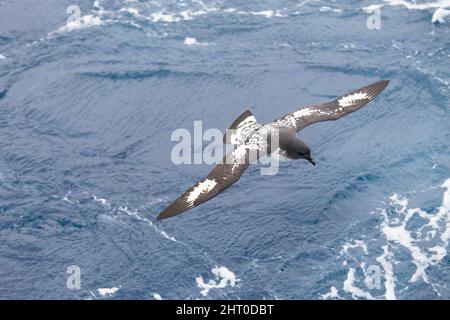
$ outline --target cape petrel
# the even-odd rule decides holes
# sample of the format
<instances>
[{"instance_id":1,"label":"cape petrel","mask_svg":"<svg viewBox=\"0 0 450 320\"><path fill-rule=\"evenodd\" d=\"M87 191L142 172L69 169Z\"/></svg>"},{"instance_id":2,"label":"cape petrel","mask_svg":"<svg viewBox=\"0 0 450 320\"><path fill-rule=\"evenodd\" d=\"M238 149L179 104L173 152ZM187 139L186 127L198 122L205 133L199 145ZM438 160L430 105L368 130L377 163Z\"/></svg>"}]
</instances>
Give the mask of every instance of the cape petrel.
<instances>
[{"instance_id":1,"label":"cape petrel","mask_svg":"<svg viewBox=\"0 0 450 320\"><path fill-rule=\"evenodd\" d=\"M242 174L255 159L251 160L252 151L256 151L258 159L262 154L272 156L277 155L283 160L304 159L315 165L314 161L311 156L311 148L296 136L297 132L309 125L323 121L336 120L359 109L371 101L383 91L388 84L390 80L383 80L351 92L332 101L321 104L307 106L286 115L270 123L264 124L258 123L252 113L248 110L244 112L232 123L224 137L224 143L231 143L237 146L234 150L227 154L220 163L216 165L206 177L190 188L158 215L157 219L165 219L180 214L197 206L211 199L239 180ZM274 151L268 135L276 130L278 137L278 148Z\"/></svg>"}]
</instances>

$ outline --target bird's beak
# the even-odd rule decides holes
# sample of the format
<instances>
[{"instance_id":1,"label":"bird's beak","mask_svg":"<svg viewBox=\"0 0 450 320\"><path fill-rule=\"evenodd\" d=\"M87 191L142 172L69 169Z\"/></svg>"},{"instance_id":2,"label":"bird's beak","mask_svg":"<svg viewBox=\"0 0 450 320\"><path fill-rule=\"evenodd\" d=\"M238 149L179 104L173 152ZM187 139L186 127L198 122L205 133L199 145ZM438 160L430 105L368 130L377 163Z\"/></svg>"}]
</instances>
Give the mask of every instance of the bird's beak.
<instances>
[{"instance_id":1,"label":"bird's beak","mask_svg":"<svg viewBox=\"0 0 450 320\"><path fill-rule=\"evenodd\" d=\"M315 166L316 164L314 160L310 157L305 159L308 160L311 164Z\"/></svg>"}]
</instances>

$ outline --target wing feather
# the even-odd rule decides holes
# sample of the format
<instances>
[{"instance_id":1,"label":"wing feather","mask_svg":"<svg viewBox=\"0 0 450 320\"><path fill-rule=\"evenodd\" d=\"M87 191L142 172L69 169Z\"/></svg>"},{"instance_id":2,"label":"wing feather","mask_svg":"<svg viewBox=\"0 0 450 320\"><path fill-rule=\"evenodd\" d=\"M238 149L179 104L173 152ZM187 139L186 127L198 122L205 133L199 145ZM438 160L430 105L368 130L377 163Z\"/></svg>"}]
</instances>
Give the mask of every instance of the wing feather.
<instances>
[{"instance_id":1,"label":"wing feather","mask_svg":"<svg viewBox=\"0 0 450 320\"><path fill-rule=\"evenodd\" d=\"M237 181L249 165L249 150L244 146L240 146L224 157L222 163L217 164L209 174L204 178L185 192L157 216L157 220L168 218L180 214L197 206L213 198Z\"/></svg>"},{"instance_id":2,"label":"wing feather","mask_svg":"<svg viewBox=\"0 0 450 320\"><path fill-rule=\"evenodd\" d=\"M295 128L297 132L309 125L319 122L324 121L336 120L359 109L371 101L385 89L389 83L389 80L383 80L351 92L332 101L318 105L313 105L302 108L283 117L274 121L272 125Z\"/></svg>"}]
</instances>

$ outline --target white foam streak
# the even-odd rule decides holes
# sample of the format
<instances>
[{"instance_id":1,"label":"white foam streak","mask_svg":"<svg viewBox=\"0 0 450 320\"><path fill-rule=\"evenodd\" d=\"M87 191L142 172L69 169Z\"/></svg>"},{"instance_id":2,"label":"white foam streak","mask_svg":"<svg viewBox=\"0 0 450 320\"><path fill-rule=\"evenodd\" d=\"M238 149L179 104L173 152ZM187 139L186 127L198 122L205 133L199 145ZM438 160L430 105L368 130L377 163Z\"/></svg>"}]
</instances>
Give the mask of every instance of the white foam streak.
<instances>
[{"instance_id":1,"label":"white foam streak","mask_svg":"<svg viewBox=\"0 0 450 320\"><path fill-rule=\"evenodd\" d=\"M437 229L439 226L439 221L441 221L445 218L447 218L447 223L448 223L450 219L448 215L449 215L450 207L450 179L447 179L441 186L441 188L445 188L448 191L444 193L443 198L442 204L438 210L438 211L436 215L430 218L429 224L433 229ZM445 237L443 233L442 241L448 241L450 236L447 233ZM447 228L446 233L450 231L450 226L447 226Z\"/></svg>"},{"instance_id":2,"label":"white foam streak","mask_svg":"<svg viewBox=\"0 0 450 320\"><path fill-rule=\"evenodd\" d=\"M410 282L415 282L422 278L427 284L429 282L426 271L429 267L440 263L447 254L447 249L450 239L450 178L440 186L446 190L443 195L442 203L435 214L429 214L419 208L407 208L409 202L395 194L391 198L391 205L398 210L396 211L404 216L401 222L396 219L391 219L386 209L382 209L381 213L384 219L381 225L381 229L388 241L396 243L409 250L414 263L416 267L416 272L410 277ZM418 230L418 235L425 229L433 229L428 231L425 239L413 238L413 232L407 230L407 223L416 214L423 219L428 220L427 224ZM441 243L429 248L422 249L419 245L422 241L431 241L439 231Z\"/></svg>"},{"instance_id":3,"label":"white foam streak","mask_svg":"<svg viewBox=\"0 0 450 320\"><path fill-rule=\"evenodd\" d=\"M383 5L381 4L372 4L374 5L370 5L366 7L361 8L366 12L369 13L375 12L374 11L379 9L383 7Z\"/></svg>"},{"instance_id":4,"label":"white foam streak","mask_svg":"<svg viewBox=\"0 0 450 320\"><path fill-rule=\"evenodd\" d=\"M348 272L346 280L344 282L343 286L343 290L351 294L353 298L364 298L368 300L374 300L374 298L370 293L363 290L355 286L354 287L355 278L355 274L356 270L354 268L350 268Z\"/></svg>"},{"instance_id":5,"label":"white foam streak","mask_svg":"<svg viewBox=\"0 0 450 320\"><path fill-rule=\"evenodd\" d=\"M163 12L165 11L159 11L161 12L152 13L148 19L154 22L164 22L168 23L179 22L181 19L174 14L168 13Z\"/></svg>"},{"instance_id":6,"label":"white foam streak","mask_svg":"<svg viewBox=\"0 0 450 320\"><path fill-rule=\"evenodd\" d=\"M394 275L393 266L393 265L390 261L392 255L389 251L389 249L388 245L382 246L383 250L383 254L376 259L382 266L384 270L385 284L385 298L388 300L394 300L396 299L395 292L395 283L396 279Z\"/></svg>"},{"instance_id":7,"label":"white foam streak","mask_svg":"<svg viewBox=\"0 0 450 320\"><path fill-rule=\"evenodd\" d=\"M368 248L365 242L361 240L355 240L352 242L348 242L342 246L340 253L342 255L348 252L349 249L360 248L361 248L367 256L368 252Z\"/></svg>"},{"instance_id":8,"label":"white foam streak","mask_svg":"<svg viewBox=\"0 0 450 320\"><path fill-rule=\"evenodd\" d=\"M191 37L187 37L186 39L185 37L184 44L187 45L193 45L197 44L197 40L195 38Z\"/></svg>"},{"instance_id":9,"label":"white foam streak","mask_svg":"<svg viewBox=\"0 0 450 320\"><path fill-rule=\"evenodd\" d=\"M153 293L153 298L156 300L163 300L160 294L156 293Z\"/></svg>"},{"instance_id":10,"label":"white foam streak","mask_svg":"<svg viewBox=\"0 0 450 320\"><path fill-rule=\"evenodd\" d=\"M408 249L413 259L413 262L416 266L416 272L411 276L410 282L416 282L420 277L426 282L428 282L425 271L428 266L428 260L426 256L419 247L415 245L410 233L406 229L406 225L407 221L405 221L400 225L395 227L389 226L386 218L382 224L381 229L385 236L388 241L395 242ZM384 213L383 216L388 217Z\"/></svg>"},{"instance_id":11,"label":"white foam streak","mask_svg":"<svg viewBox=\"0 0 450 320\"><path fill-rule=\"evenodd\" d=\"M93 195L93 199L94 201L99 203L103 206L107 208L111 208L111 205L110 204L106 199L97 197L96 195Z\"/></svg>"},{"instance_id":12,"label":"white foam streak","mask_svg":"<svg viewBox=\"0 0 450 320\"><path fill-rule=\"evenodd\" d=\"M445 225L446 229L445 230L441 235L441 239L445 244L444 249L445 249L445 253L444 257L447 253L446 248L448 246L450 239L450 178L441 185L441 187L446 189L446 192L444 194L442 204L438 211L437 215L435 216L439 217L439 220L444 220L445 218Z\"/></svg>"},{"instance_id":13,"label":"white foam streak","mask_svg":"<svg viewBox=\"0 0 450 320\"><path fill-rule=\"evenodd\" d=\"M320 295L322 300L337 299L341 299L341 298L338 293L338 291L333 285L330 289L330 292L326 293L327 294L322 294Z\"/></svg>"},{"instance_id":14,"label":"white foam streak","mask_svg":"<svg viewBox=\"0 0 450 320\"><path fill-rule=\"evenodd\" d=\"M200 292L202 296L206 297L211 289L222 289L228 286L235 287L240 280L236 278L235 274L227 268L223 266L215 266L211 271L215 278L216 279L211 279L207 282L204 281L203 277L200 276L196 278L196 282L198 287L202 289Z\"/></svg>"},{"instance_id":15,"label":"white foam streak","mask_svg":"<svg viewBox=\"0 0 450 320\"><path fill-rule=\"evenodd\" d=\"M334 13L342 12L342 9L336 8L332 8L327 6L323 6L318 10L321 12L336 12Z\"/></svg>"},{"instance_id":16,"label":"white foam streak","mask_svg":"<svg viewBox=\"0 0 450 320\"><path fill-rule=\"evenodd\" d=\"M444 0L436 1L432 2L420 3L411 2L403 0L384 0L388 5L393 6L403 6L411 10L423 10L437 8L442 8L449 7L450 5L450 1L448 0Z\"/></svg>"},{"instance_id":17,"label":"white foam streak","mask_svg":"<svg viewBox=\"0 0 450 320\"><path fill-rule=\"evenodd\" d=\"M62 201L69 202L67 203L74 204L79 204L79 201L77 200L73 200L75 201L70 200L69 196L71 196L71 191L68 191L64 196L62 199Z\"/></svg>"},{"instance_id":18,"label":"white foam streak","mask_svg":"<svg viewBox=\"0 0 450 320\"><path fill-rule=\"evenodd\" d=\"M119 206L118 210L131 216L137 219L138 220L145 222L151 226L151 227L165 238L170 241L177 242L177 239L173 237L168 235L165 231L161 230L155 225L154 225L152 221L139 215L138 211L133 211L129 210L127 206Z\"/></svg>"},{"instance_id":19,"label":"white foam streak","mask_svg":"<svg viewBox=\"0 0 450 320\"><path fill-rule=\"evenodd\" d=\"M106 198L101 198L95 195L92 195L92 199L96 202L100 204L105 208L109 210L118 211L126 214L138 220L146 223L162 236L168 240L175 242L178 240L172 236L168 235L165 231L159 229L151 220L141 216L137 210L130 210L127 205L119 205L118 207L112 206L110 202ZM160 202L160 198L155 201L151 201L151 204ZM65 200L63 197L63 201L67 201L69 199ZM67 198L67 196L64 197Z\"/></svg>"},{"instance_id":20,"label":"white foam streak","mask_svg":"<svg viewBox=\"0 0 450 320\"><path fill-rule=\"evenodd\" d=\"M443 8L438 8L435 12L432 17L432 22L435 23L445 23L445 19L444 18L448 15L450 15L450 10L447 10Z\"/></svg>"},{"instance_id":21,"label":"white foam streak","mask_svg":"<svg viewBox=\"0 0 450 320\"><path fill-rule=\"evenodd\" d=\"M101 288L97 289L97 292L102 296L112 296L118 292L120 288L121 287L113 287L111 288Z\"/></svg>"},{"instance_id":22,"label":"white foam streak","mask_svg":"<svg viewBox=\"0 0 450 320\"><path fill-rule=\"evenodd\" d=\"M122 12L127 12L131 14L136 16L140 16L140 13L138 9L134 8L123 8L119 10Z\"/></svg>"},{"instance_id":23,"label":"white foam streak","mask_svg":"<svg viewBox=\"0 0 450 320\"><path fill-rule=\"evenodd\" d=\"M382 268L384 279L384 298L390 300L396 299L398 294L408 288L408 284L402 283L404 275L409 276L406 281L412 283L422 280L431 286L436 293L440 295L438 290L439 284L433 283L431 277L427 275L427 271L430 267L435 266L442 262L447 255L450 241L450 179L448 179L440 186L443 190L441 205L429 213L418 207L412 208L409 200L405 197L395 193L390 196L389 203L378 211L381 217L379 229L387 242L375 250L362 240L350 240L343 245L339 256L345 256L342 266L348 266L350 261L362 261L358 267L349 268L347 276L343 284L343 290L351 294L353 298L361 298L370 299L375 298L368 292L362 290L361 279L357 278L356 270L362 270L367 281L369 275L366 270L367 262L372 266L373 258L369 255L369 251L377 251L382 248L382 254L375 258ZM412 263L415 267L411 273L398 275L395 274L395 265L405 262L405 258L408 263Z\"/></svg>"},{"instance_id":24,"label":"white foam streak","mask_svg":"<svg viewBox=\"0 0 450 320\"><path fill-rule=\"evenodd\" d=\"M60 27L57 31L52 33L58 33L69 32L75 30L82 29L94 26L99 26L104 24L100 17L92 15L87 15L80 17L81 18L69 22L64 26Z\"/></svg>"},{"instance_id":25,"label":"white foam streak","mask_svg":"<svg viewBox=\"0 0 450 320\"><path fill-rule=\"evenodd\" d=\"M259 11L255 12L255 11L250 12L251 15L262 16L268 18L270 18L276 16L280 17L281 15L279 11L269 10L262 10L264 11Z\"/></svg>"},{"instance_id":26,"label":"white foam streak","mask_svg":"<svg viewBox=\"0 0 450 320\"><path fill-rule=\"evenodd\" d=\"M209 43L203 42L199 42L196 38L192 37L186 37L184 41L184 44L188 46L207 46L208 44Z\"/></svg>"},{"instance_id":27,"label":"white foam streak","mask_svg":"<svg viewBox=\"0 0 450 320\"><path fill-rule=\"evenodd\" d=\"M445 16L449 15L450 11L444 8L450 7L450 0L442 0L430 2L420 3L413 2L402 0L384 0L385 4L391 6L401 6L405 7L410 10L422 10L437 9L434 13L431 21L434 23L438 22L443 24L445 21ZM362 9L367 12L371 12L375 9L379 9L379 8L383 7L383 4L376 5L371 5Z\"/></svg>"}]
</instances>

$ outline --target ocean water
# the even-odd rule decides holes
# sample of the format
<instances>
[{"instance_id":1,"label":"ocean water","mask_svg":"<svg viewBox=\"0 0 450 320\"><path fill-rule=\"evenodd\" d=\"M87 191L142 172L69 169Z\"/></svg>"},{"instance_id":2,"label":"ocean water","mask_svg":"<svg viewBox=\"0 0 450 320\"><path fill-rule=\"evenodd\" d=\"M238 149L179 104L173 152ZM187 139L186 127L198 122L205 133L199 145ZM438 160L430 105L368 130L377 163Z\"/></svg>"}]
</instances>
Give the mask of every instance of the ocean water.
<instances>
[{"instance_id":1,"label":"ocean water","mask_svg":"<svg viewBox=\"0 0 450 320\"><path fill-rule=\"evenodd\" d=\"M0 1L0 299L450 299L450 28L450 1L257 1L202 1L90 0ZM194 121L203 120L203 127L224 129L248 107L260 122L268 122L303 105L325 101L381 79L391 79L390 85L377 99L359 111L336 122L323 122L304 129L299 136L312 147L315 167L304 161L282 163L278 175L263 177L253 165L234 186L216 198L180 216L156 223L155 216L166 206L211 169L208 165L175 165L171 160L171 134L177 127L192 130ZM379 12L379 28L369 29L366 21ZM73 268L79 270L79 286L70 286Z\"/></svg>"}]
</instances>

